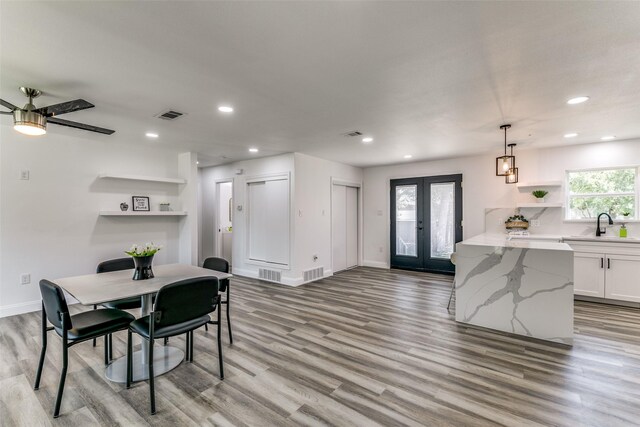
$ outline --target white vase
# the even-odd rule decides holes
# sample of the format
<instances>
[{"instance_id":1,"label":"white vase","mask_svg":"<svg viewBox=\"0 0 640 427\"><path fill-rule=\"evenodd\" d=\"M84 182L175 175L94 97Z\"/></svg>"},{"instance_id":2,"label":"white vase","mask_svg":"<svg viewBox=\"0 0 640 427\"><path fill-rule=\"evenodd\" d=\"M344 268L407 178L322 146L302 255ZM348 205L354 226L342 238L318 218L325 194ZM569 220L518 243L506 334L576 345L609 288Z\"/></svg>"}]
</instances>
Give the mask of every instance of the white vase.
<instances>
[{"instance_id":1,"label":"white vase","mask_svg":"<svg viewBox=\"0 0 640 427\"><path fill-rule=\"evenodd\" d=\"M536 202L539 203L543 203L545 202L545 198L543 197L541 198L536 198Z\"/></svg>"}]
</instances>

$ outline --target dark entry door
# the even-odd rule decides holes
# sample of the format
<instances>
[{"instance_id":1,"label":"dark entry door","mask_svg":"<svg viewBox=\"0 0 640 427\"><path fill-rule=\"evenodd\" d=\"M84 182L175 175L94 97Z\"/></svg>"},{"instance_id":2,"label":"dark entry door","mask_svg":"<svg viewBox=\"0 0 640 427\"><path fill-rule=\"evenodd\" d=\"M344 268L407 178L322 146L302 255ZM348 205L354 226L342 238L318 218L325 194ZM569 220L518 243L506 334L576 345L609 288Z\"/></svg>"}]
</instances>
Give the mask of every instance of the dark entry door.
<instances>
[{"instance_id":1,"label":"dark entry door","mask_svg":"<svg viewBox=\"0 0 640 427\"><path fill-rule=\"evenodd\" d=\"M462 175L444 175L440 176L398 179L391 181L391 267L436 272L453 272L454 268L449 259L455 248L455 243L462 240Z\"/></svg>"}]
</instances>

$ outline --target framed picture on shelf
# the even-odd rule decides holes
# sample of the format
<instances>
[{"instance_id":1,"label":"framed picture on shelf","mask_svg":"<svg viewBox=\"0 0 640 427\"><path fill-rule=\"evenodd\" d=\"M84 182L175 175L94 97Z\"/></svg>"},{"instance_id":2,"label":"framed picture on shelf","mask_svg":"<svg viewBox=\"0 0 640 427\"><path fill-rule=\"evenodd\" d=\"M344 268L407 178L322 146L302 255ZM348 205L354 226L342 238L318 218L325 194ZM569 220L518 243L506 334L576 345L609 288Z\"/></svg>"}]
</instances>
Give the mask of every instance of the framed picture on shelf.
<instances>
[{"instance_id":1,"label":"framed picture on shelf","mask_svg":"<svg viewBox=\"0 0 640 427\"><path fill-rule=\"evenodd\" d=\"M149 197L143 196L133 196L132 199L132 210L135 211L150 211Z\"/></svg>"}]
</instances>

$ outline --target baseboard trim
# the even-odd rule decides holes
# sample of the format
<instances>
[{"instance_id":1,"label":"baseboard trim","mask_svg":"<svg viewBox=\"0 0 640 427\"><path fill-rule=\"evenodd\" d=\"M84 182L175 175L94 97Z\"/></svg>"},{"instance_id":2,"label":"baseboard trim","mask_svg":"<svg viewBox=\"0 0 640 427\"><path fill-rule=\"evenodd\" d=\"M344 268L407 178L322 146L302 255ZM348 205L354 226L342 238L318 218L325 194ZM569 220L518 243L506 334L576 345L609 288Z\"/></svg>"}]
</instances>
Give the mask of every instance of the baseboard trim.
<instances>
[{"instance_id":1,"label":"baseboard trim","mask_svg":"<svg viewBox=\"0 0 640 427\"><path fill-rule=\"evenodd\" d=\"M384 262L368 260L363 260L363 261L362 265L366 267L380 268L385 269L390 269L390 267L388 263Z\"/></svg>"},{"instance_id":2,"label":"baseboard trim","mask_svg":"<svg viewBox=\"0 0 640 427\"><path fill-rule=\"evenodd\" d=\"M0 318L6 317L32 312L39 311L42 306L41 300L34 301L30 301L22 303L0 306Z\"/></svg>"},{"instance_id":3,"label":"baseboard trim","mask_svg":"<svg viewBox=\"0 0 640 427\"><path fill-rule=\"evenodd\" d=\"M251 278L266 282L279 284L292 287L296 287L319 280L333 276L333 270L326 270L322 278L320 278L310 281L304 282L304 277L289 278L283 276L281 282L276 282L263 279L258 277L258 272L250 270L240 269L233 269L232 273L238 276Z\"/></svg>"}]
</instances>

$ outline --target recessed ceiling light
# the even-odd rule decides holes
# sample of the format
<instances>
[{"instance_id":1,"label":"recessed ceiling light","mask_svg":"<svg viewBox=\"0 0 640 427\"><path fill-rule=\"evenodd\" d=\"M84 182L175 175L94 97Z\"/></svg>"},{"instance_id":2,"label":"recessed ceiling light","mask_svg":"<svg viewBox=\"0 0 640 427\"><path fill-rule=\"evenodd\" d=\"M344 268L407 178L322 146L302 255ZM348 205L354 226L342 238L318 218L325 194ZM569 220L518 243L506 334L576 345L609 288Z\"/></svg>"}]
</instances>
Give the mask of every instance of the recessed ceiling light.
<instances>
[{"instance_id":1,"label":"recessed ceiling light","mask_svg":"<svg viewBox=\"0 0 640 427\"><path fill-rule=\"evenodd\" d=\"M199 162L199 161L197 161L196 163L198 166Z\"/></svg>"},{"instance_id":2,"label":"recessed ceiling light","mask_svg":"<svg viewBox=\"0 0 640 427\"><path fill-rule=\"evenodd\" d=\"M601 140L606 141L612 140L616 138L616 137L612 135L607 135L609 136L605 136L601 137Z\"/></svg>"},{"instance_id":3,"label":"recessed ceiling light","mask_svg":"<svg viewBox=\"0 0 640 427\"><path fill-rule=\"evenodd\" d=\"M372 137L366 137L362 139L362 142L365 143L370 143L374 140L373 139Z\"/></svg>"},{"instance_id":4,"label":"recessed ceiling light","mask_svg":"<svg viewBox=\"0 0 640 427\"><path fill-rule=\"evenodd\" d=\"M231 113L235 110L232 107L228 106L219 106L218 109L218 111L225 113Z\"/></svg>"},{"instance_id":5,"label":"recessed ceiling light","mask_svg":"<svg viewBox=\"0 0 640 427\"><path fill-rule=\"evenodd\" d=\"M249 148L249 150L248 151L252 153L257 153L259 150L256 148Z\"/></svg>"},{"instance_id":6,"label":"recessed ceiling light","mask_svg":"<svg viewBox=\"0 0 640 427\"><path fill-rule=\"evenodd\" d=\"M564 138L573 138L579 135L576 133L568 133L564 135Z\"/></svg>"},{"instance_id":7,"label":"recessed ceiling light","mask_svg":"<svg viewBox=\"0 0 640 427\"><path fill-rule=\"evenodd\" d=\"M412 157L412 155L410 154L404 155L404 158L407 159L411 159Z\"/></svg>"},{"instance_id":8,"label":"recessed ceiling light","mask_svg":"<svg viewBox=\"0 0 640 427\"><path fill-rule=\"evenodd\" d=\"M573 105L582 103L587 101L590 98L587 96L580 96L578 97L572 98L567 101L567 104Z\"/></svg>"},{"instance_id":9,"label":"recessed ceiling light","mask_svg":"<svg viewBox=\"0 0 640 427\"><path fill-rule=\"evenodd\" d=\"M156 133L150 132L148 132L144 135L147 137L152 138L157 138L160 136Z\"/></svg>"}]
</instances>

